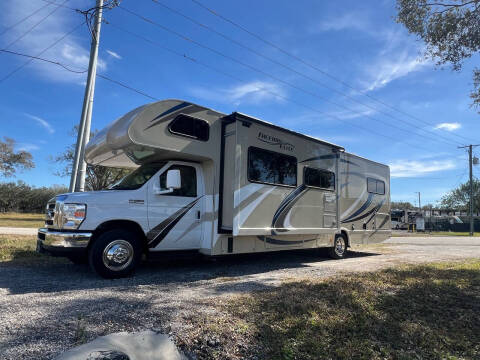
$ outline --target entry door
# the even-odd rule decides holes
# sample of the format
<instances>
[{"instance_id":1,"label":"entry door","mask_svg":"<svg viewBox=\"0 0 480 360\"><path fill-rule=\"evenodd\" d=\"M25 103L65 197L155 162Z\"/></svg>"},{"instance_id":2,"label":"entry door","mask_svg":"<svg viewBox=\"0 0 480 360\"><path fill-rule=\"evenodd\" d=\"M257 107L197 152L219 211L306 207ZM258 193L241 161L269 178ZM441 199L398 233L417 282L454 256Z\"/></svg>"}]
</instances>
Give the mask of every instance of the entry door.
<instances>
[{"instance_id":1,"label":"entry door","mask_svg":"<svg viewBox=\"0 0 480 360\"><path fill-rule=\"evenodd\" d=\"M196 164L181 162L170 162L157 174L150 181L148 192L148 218L150 230L147 234L150 250L177 250L196 249L200 248L202 239L202 223L204 204L204 187L201 167ZM181 180L181 187L168 194L155 194L159 190L165 190L167 170L176 169L180 170Z\"/></svg>"}]
</instances>

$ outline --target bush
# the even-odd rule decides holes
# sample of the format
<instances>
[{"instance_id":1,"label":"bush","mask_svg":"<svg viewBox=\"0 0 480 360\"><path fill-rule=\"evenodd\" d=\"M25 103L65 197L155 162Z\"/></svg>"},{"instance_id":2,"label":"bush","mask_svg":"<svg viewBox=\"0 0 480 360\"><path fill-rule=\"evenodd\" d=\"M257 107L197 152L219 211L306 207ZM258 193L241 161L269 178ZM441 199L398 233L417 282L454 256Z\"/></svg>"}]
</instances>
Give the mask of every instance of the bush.
<instances>
[{"instance_id":1,"label":"bush","mask_svg":"<svg viewBox=\"0 0 480 360\"><path fill-rule=\"evenodd\" d=\"M42 213L45 211L45 207L48 201L49 200L58 194L68 192L68 190L65 186L54 185L50 187L33 187L20 181L18 182L0 183L0 212L19 212Z\"/></svg>"}]
</instances>

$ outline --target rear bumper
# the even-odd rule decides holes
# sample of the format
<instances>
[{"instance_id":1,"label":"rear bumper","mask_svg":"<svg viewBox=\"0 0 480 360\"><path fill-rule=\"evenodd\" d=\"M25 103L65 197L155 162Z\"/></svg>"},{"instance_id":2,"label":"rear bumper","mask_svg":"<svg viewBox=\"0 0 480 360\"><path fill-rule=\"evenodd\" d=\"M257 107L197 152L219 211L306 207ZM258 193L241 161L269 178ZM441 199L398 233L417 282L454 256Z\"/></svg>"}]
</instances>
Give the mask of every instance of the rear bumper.
<instances>
[{"instance_id":1,"label":"rear bumper","mask_svg":"<svg viewBox=\"0 0 480 360\"><path fill-rule=\"evenodd\" d=\"M78 232L67 232L55 230L51 230L46 228L42 228L38 230L37 245L36 251L40 253L49 253L53 255L65 255L86 252L89 243L93 233L84 231Z\"/></svg>"}]
</instances>

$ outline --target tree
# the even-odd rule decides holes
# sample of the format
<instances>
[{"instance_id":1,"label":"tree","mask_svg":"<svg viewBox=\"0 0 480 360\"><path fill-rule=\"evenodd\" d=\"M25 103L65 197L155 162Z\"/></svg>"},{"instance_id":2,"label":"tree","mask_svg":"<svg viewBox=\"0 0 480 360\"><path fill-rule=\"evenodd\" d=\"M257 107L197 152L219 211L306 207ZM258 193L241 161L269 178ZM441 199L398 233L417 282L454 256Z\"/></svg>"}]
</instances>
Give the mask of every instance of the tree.
<instances>
[{"instance_id":1,"label":"tree","mask_svg":"<svg viewBox=\"0 0 480 360\"><path fill-rule=\"evenodd\" d=\"M100 190L105 189L112 184L114 184L130 172L130 170L93 165L87 165L85 185L86 190ZM71 176L75 151L75 144L72 144L65 149L65 151L52 158L53 161L64 165L61 169L54 172L55 175L63 177L67 177ZM77 138L78 127L75 127L71 133L71 137ZM91 133L91 137L95 135L95 133Z\"/></svg>"},{"instance_id":2,"label":"tree","mask_svg":"<svg viewBox=\"0 0 480 360\"><path fill-rule=\"evenodd\" d=\"M32 155L28 152L23 150L15 152L15 140L4 136L3 142L0 138L0 174L6 177L15 175L16 171L20 170L24 170L34 168L34 164L32 159Z\"/></svg>"},{"instance_id":3,"label":"tree","mask_svg":"<svg viewBox=\"0 0 480 360\"><path fill-rule=\"evenodd\" d=\"M398 202L392 201L391 204L391 209L396 209L405 210L414 209L415 207L409 202L400 201Z\"/></svg>"},{"instance_id":4,"label":"tree","mask_svg":"<svg viewBox=\"0 0 480 360\"><path fill-rule=\"evenodd\" d=\"M459 210L468 211L469 207L470 191L470 187L469 180L443 197L441 201L441 206L444 208ZM473 178L473 200L473 211L476 212L480 211L480 180Z\"/></svg>"},{"instance_id":5,"label":"tree","mask_svg":"<svg viewBox=\"0 0 480 360\"><path fill-rule=\"evenodd\" d=\"M480 0L447 0L443 1L427 0L397 0L397 8L398 12L396 21L403 24L409 32L416 35L426 43L425 55L436 61L437 67L449 63L455 71L461 70L464 60L479 52L480 48ZM473 106L480 110L480 68L475 68L473 72L473 89L470 95Z\"/></svg>"}]
</instances>

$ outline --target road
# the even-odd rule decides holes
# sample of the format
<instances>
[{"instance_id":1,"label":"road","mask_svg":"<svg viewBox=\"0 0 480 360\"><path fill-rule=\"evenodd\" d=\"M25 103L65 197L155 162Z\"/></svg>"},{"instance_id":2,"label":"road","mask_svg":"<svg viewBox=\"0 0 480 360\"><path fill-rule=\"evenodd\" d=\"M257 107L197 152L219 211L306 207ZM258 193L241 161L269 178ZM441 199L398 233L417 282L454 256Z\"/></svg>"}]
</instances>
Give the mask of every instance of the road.
<instances>
[{"instance_id":1,"label":"road","mask_svg":"<svg viewBox=\"0 0 480 360\"><path fill-rule=\"evenodd\" d=\"M0 227L0 235L37 235L39 229L35 228L30 228L10 227Z\"/></svg>"},{"instance_id":2,"label":"road","mask_svg":"<svg viewBox=\"0 0 480 360\"><path fill-rule=\"evenodd\" d=\"M328 277L355 272L372 271L405 263L421 263L433 261L457 260L480 257L480 238L458 237L395 237L380 245L362 246L354 248L349 258L338 261L328 259L324 254L316 251L294 251L223 258L215 261L204 259L166 259L157 263L146 263L139 269L134 277L117 280L101 280L85 266L75 266L67 262L48 262L32 265L16 262L0 263L0 345L0 359L14 359L53 358L78 342L92 340L98 336L120 331L138 331L148 329L156 329L174 334L181 334L185 319L198 313L212 311L208 304L209 300L235 293L242 293L266 289L279 285L284 280L299 277Z\"/></svg>"}]
</instances>

